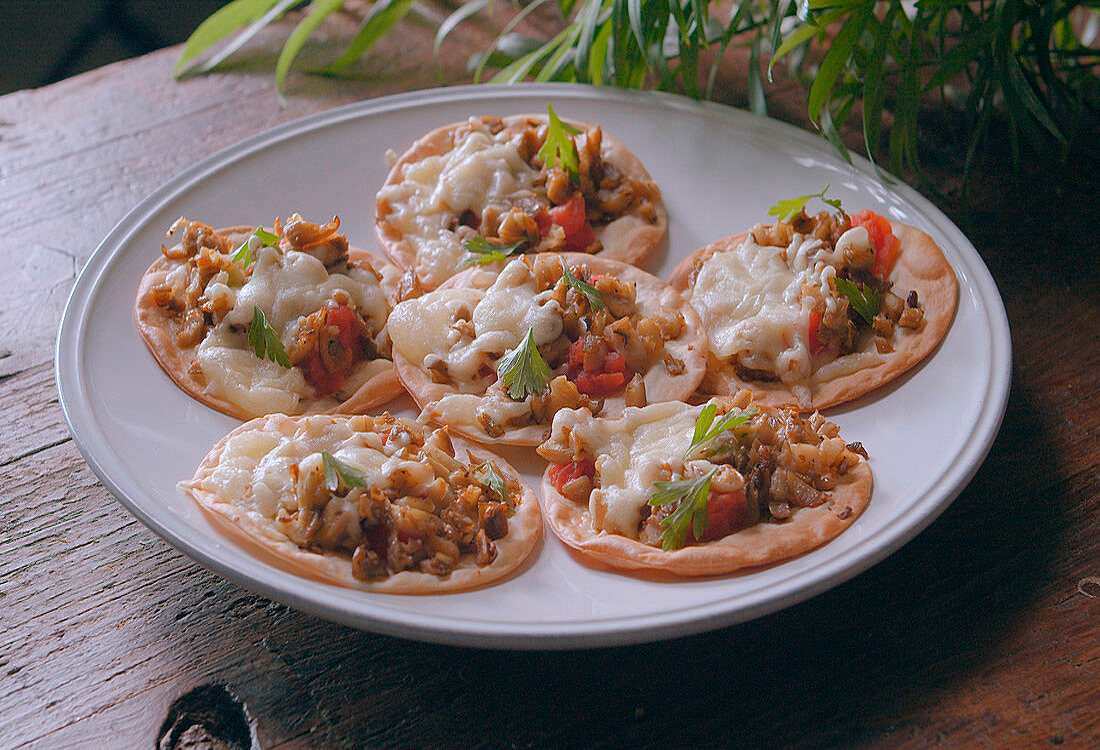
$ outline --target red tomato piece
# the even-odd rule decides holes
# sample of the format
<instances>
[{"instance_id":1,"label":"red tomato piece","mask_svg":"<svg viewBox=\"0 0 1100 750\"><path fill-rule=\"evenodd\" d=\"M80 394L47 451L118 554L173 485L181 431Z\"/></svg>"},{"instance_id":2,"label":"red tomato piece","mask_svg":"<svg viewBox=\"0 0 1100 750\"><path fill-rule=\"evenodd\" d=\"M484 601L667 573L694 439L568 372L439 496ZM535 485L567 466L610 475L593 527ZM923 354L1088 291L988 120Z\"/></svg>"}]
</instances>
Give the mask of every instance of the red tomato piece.
<instances>
[{"instance_id":1,"label":"red tomato piece","mask_svg":"<svg viewBox=\"0 0 1100 750\"><path fill-rule=\"evenodd\" d=\"M689 537L700 543L713 541L724 537L744 527L744 522L747 506L747 499L743 490L729 493L719 492L711 493L708 498L707 505L708 524L701 538L695 539L693 530L689 532Z\"/></svg>"},{"instance_id":2,"label":"red tomato piece","mask_svg":"<svg viewBox=\"0 0 1100 750\"><path fill-rule=\"evenodd\" d=\"M355 313L348 305L334 305L327 309L325 321L326 326L334 326L338 328L337 339L341 346L352 353L350 364L346 369L330 372L323 366L319 351L314 351L299 364L308 383L321 395L328 395L334 393L342 388L351 369L361 356L358 329Z\"/></svg>"},{"instance_id":3,"label":"red tomato piece","mask_svg":"<svg viewBox=\"0 0 1100 750\"><path fill-rule=\"evenodd\" d=\"M886 218L869 210L865 210L851 217L853 226L864 226L870 235L875 254L875 259L870 273L885 281L896 263L900 246L900 240L893 234L891 225Z\"/></svg>"},{"instance_id":4,"label":"red tomato piece","mask_svg":"<svg viewBox=\"0 0 1100 750\"><path fill-rule=\"evenodd\" d=\"M815 356L823 351L827 348L825 344L821 342L819 335L820 325L823 317L820 311L814 310L809 314L808 339L809 348L811 355Z\"/></svg>"},{"instance_id":5,"label":"red tomato piece","mask_svg":"<svg viewBox=\"0 0 1100 750\"><path fill-rule=\"evenodd\" d=\"M576 192L568 201L561 205L551 208L548 213L552 223L561 226L567 237L581 231L586 222L585 200L580 192Z\"/></svg>"},{"instance_id":6,"label":"red tomato piece","mask_svg":"<svg viewBox=\"0 0 1100 750\"><path fill-rule=\"evenodd\" d=\"M561 226L565 234L563 250L573 252L585 251L595 239L594 231L586 218L586 206L583 195L577 191L566 203L552 208L545 212L540 211L536 214L535 219L542 237L547 235L552 225Z\"/></svg>"},{"instance_id":7,"label":"red tomato piece","mask_svg":"<svg viewBox=\"0 0 1100 750\"><path fill-rule=\"evenodd\" d=\"M571 235L567 234L566 238L563 244L563 250L569 252L584 252L595 240L595 235L593 229L586 221L577 233Z\"/></svg>"},{"instance_id":8,"label":"red tomato piece","mask_svg":"<svg viewBox=\"0 0 1100 750\"><path fill-rule=\"evenodd\" d=\"M628 370L625 359L618 351L610 351L603 365L604 371L611 373L624 373Z\"/></svg>"},{"instance_id":9,"label":"red tomato piece","mask_svg":"<svg viewBox=\"0 0 1100 750\"><path fill-rule=\"evenodd\" d=\"M599 397L607 396L620 388L634 376L621 353L611 349L596 370L586 370L583 365L584 353L584 335L572 343L567 353L567 378L574 382L580 392L590 396Z\"/></svg>"},{"instance_id":10,"label":"red tomato piece","mask_svg":"<svg viewBox=\"0 0 1100 750\"><path fill-rule=\"evenodd\" d=\"M595 473L594 461L584 460L553 465L549 471L550 481L558 491L562 492L564 486L573 480L583 476L593 477Z\"/></svg>"}]
</instances>

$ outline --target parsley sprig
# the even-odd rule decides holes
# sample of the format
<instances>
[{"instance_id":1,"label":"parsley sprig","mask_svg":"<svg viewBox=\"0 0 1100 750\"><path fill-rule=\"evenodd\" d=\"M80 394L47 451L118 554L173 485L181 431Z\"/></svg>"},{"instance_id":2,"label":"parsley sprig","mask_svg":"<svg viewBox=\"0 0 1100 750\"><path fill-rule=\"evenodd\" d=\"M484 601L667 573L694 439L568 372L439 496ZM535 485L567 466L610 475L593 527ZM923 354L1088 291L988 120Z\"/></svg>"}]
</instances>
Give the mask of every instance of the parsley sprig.
<instances>
[{"instance_id":1,"label":"parsley sprig","mask_svg":"<svg viewBox=\"0 0 1100 750\"><path fill-rule=\"evenodd\" d=\"M717 470L716 468L701 476L672 482L654 482L656 491L648 502L653 507L677 504L676 510L659 522L664 529L661 536L662 548L666 552L684 547L689 528L698 540L708 526L707 503L711 478Z\"/></svg>"},{"instance_id":2,"label":"parsley sprig","mask_svg":"<svg viewBox=\"0 0 1100 750\"><path fill-rule=\"evenodd\" d=\"M501 358L497 366L498 377L512 399L520 400L531 394L541 394L545 392L552 377L553 373L541 356L534 342L532 326L528 331L521 344Z\"/></svg>"},{"instance_id":3,"label":"parsley sprig","mask_svg":"<svg viewBox=\"0 0 1100 750\"><path fill-rule=\"evenodd\" d=\"M231 262L238 262L242 263L242 267L246 269L251 265L254 259L251 252L249 243L253 236L260 240L262 246L277 247L281 238L277 235L267 231L260 227L254 231L252 235L242 243L231 257Z\"/></svg>"},{"instance_id":4,"label":"parsley sprig","mask_svg":"<svg viewBox=\"0 0 1100 750\"><path fill-rule=\"evenodd\" d=\"M514 254L525 244L523 240L509 244L497 244L479 235L462 243L468 254L461 262L460 266L479 265L484 265L505 259Z\"/></svg>"},{"instance_id":5,"label":"parsley sprig","mask_svg":"<svg viewBox=\"0 0 1100 750\"><path fill-rule=\"evenodd\" d=\"M601 294L595 287L589 283L580 279L570 271L564 259L561 259L561 263L563 272L563 277L567 286L573 288L587 299L590 306L594 309L601 309L605 306Z\"/></svg>"},{"instance_id":6,"label":"parsley sprig","mask_svg":"<svg viewBox=\"0 0 1100 750\"><path fill-rule=\"evenodd\" d=\"M875 316L879 311L880 301L877 291L865 284L859 284L840 277L835 277L834 280L838 290L847 297L852 308L868 323L872 323Z\"/></svg>"},{"instance_id":7,"label":"parsley sprig","mask_svg":"<svg viewBox=\"0 0 1100 750\"><path fill-rule=\"evenodd\" d=\"M559 166L574 177L578 175L579 169L579 158L577 148L572 136L580 134L581 130L562 122L555 112L552 106L548 104L549 122L545 141L538 154L547 169Z\"/></svg>"},{"instance_id":8,"label":"parsley sprig","mask_svg":"<svg viewBox=\"0 0 1100 750\"><path fill-rule=\"evenodd\" d=\"M473 477L477 482L500 498L500 500L510 505L513 503L506 481L494 463L490 460L486 460L473 468Z\"/></svg>"},{"instance_id":9,"label":"parsley sprig","mask_svg":"<svg viewBox=\"0 0 1100 750\"><path fill-rule=\"evenodd\" d=\"M338 459L327 451L321 451L326 487L330 492L338 492L341 482L349 489L354 487L363 488L368 486L365 475L358 469Z\"/></svg>"},{"instance_id":10,"label":"parsley sprig","mask_svg":"<svg viewBox=\"0 0 1100 750\"><path fill-rule=\"evenodd\" d=\"M819 198L824 202L839 211L843 211L840 199L826 199L825 194L830 187L827 183L825 188L818 193L806 195L778 201L777 204L768 209L767 214L778 217L779 221L789 221L801 213L809 201L814 198Z\"/></svg>"},{"instance_id":11,"label":"parsley sprig","mask_svg":"<svg viewBox=\"0 0 1100 750\"><path fill-rule=\"evenodd\" d=\"M727 412L717 423L713 425L716 414L716 404L708 403L702 410L697 419L691 445L683 455L683 459L686 460L695 453L697 449L708 443L725 431L747 423L757 415L758 411L755 407L748 410L740 410Z\"/></svg>"},{"instance_id":12,"label":"parsley sprig","mask_svg":"<svg viewBox=\"0 0 1100 750\"><path fill-rule=\"evenodd\" d=\"M247 334L247 343L259 359L267 358L285 368L290 368L291 364L284 347L276 331L269 325L263 312L258 306L254 306L254 315Z\"/></svg>"}]
</instances>

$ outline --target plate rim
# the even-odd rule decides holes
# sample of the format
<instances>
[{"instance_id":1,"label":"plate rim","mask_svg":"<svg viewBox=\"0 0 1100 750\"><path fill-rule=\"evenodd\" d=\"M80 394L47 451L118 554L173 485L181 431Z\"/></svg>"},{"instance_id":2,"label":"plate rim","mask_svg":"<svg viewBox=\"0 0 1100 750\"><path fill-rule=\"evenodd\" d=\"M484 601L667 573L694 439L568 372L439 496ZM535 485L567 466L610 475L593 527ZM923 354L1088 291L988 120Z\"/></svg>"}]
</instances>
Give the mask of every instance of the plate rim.
<instances>
[{"instance_id":1,"label":"plate rim","mask_svg":"<svg viewBox=\"0 0 1100 750\"><path fill-rule=\"evenodd\" d=\"M577 84L523 84L496 87L479 84L420 90L350 103L283 123L218 150L159 185L124 215L99 243L79 273L62 312L55 350L55 377L61 409L79 451L102 483L131 514L177 549L210 570L264 596L325 619L392 636L452 645L523 649L553 649L623 645L692 634L750 620L809 599L862 573L906 544L936 519L967 486L991 449L1007 407L1011 375L1011 339L1005 307L988 267L962 231L935 205L903 181L884 185L872 163L853 152L852 168L882 185L884 191L898 195L930 218L966 266L968 287L977 299L989 331L990 370L978 416L965 447L922 497L893 518L890 528L860 541L848 551L802 572L811 575L810 583L790 577L764 592L749 593L749 601L731 609L728 599L649 614L628 615L611 620L580 621L533 624L517 633L514 622L503 625L453 617L442 620L425 614L382 609L382 617L364 615L325 603L322 596L302 596L277 585L282 579L301 580L277 569L265 580L235 569L146 513L105 465L102 432L92 416L85 395L88 389L81 371L88 309L100 284L133 234L142 228L149 217L205 176L283 141L314 130L391 111L411 104L420 107L466 100L474 105L501 99L562 96L579 99L655 104L664 109L723 119L730 125L758 116L745 110L660 92L614 89ZM785 122L768 119L781 138L819 150L832 147L819 136Z\"/></svg>"}]
</instances>

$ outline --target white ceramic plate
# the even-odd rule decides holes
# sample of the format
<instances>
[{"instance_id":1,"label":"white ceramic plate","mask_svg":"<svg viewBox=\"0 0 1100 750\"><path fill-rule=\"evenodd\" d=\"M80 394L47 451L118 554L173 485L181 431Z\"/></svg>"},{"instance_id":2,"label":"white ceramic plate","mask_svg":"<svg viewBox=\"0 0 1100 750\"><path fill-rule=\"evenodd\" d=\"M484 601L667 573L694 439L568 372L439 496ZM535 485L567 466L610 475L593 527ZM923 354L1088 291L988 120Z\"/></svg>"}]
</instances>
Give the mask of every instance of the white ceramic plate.
<instances>
[{"instance_id":1,"label":"white ceramic plate","mask_svg":"<svg viewBox=\"0 0 1100 750\"><path fill-rule=\"evenodd\" d=\"M237 144L186 171L141 202L109 233L80 274L63 316L56 355L60 399L75 440L97 475L132 513L178 548L219 573L280 602L351 625L401 637L485 647L552 648L621 644L677 636L743 621L798 602L850 578L893 552L931 522L961 492L986 454L1001 421L1009 388L1010 340L1004 308L991 277L971 244L942 213L908 186L883 184L864 160L848 166L822 138L745 112L664 95L560 85L459 87L370 100L286 124ZM848 208L867 208L924 229L938 241L958 274L961 290L958 312L944 343L929 361L899 382L829 414L851 440L861 440L868 450L876 484L870 507L854 526L823 547L792 561L740 575L680 582L653 582L583 566L549 533L525 571L501 584L468 593L413 597L374 595L312 582L267 566L216 534L195 506L175 489L177 481L190 477L201 457L237 422L184 395L155 364L132 323L131 307L140 275L157 255L167 227L181 214L217 226L267 222L296 210L311 218L338 214L351 242L373 248L374 197L386 174L385 151L402 152L419 134L472 115L543 112L549 101L562 116L599 123L640 157L663 191L670 218L670 252L656 272L665 277L682 256L714 239L743 230L761 219L776 199L819 191L827 182ZM511 457L538 488L541 461L511 453Z\"/></svg>"}]
</instances>

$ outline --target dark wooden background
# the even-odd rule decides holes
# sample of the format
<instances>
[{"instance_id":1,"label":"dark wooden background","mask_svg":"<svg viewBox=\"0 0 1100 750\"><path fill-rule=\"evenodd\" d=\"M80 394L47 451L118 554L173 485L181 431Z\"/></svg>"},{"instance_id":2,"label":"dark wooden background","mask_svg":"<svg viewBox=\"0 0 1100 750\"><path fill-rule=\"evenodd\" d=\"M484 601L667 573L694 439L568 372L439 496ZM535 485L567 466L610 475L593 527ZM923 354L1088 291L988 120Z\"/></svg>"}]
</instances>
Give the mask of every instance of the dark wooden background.
<instances>
[{"instance_id":1,"label":"dark wooden background","mask_svg":"<svg viewBox=\"0 0 1100 750\"><path fill-rule=\"evenodd\" d=\"M0 747L130 747L183 746L204 734L222 737L221 747L256 747L429 746L978 746L1096 746L1100 740L1100 279L1097 261L1097 165L1075 165L1070 183L1044 164L1026 163L1017 171L995 158L982 167L970 206L940 203L978 247L1005 297L1014 344L1012 392L1005 421L988 459L959 499L917 539L870 571L808 602L743 625L683 639L626 648L536 653L449 648L378 636L312 618L236 587L181 555L132 518L103 488L79 455L60 414L53 377L53 348L61 309L77 272L106 231L157 185L212 152L280 122L362 98L436 85L430 38L444 11L427 4L362 63L357 81L293 77L286 107L275 106L270 69L288 26L263 34L238 62L213 75L172 82L176 50L161 51L39 89L0 96L0 263L7 269L0 292ZM925 135L936 189L954 188L955 137L932 117ZM466 56L489 40L492 29L474 22L443 49L444 80L464 81ZM769 90L772 114L806 127L799 91L788 82ZM302 68L325 54L324 40L349 38L353 20L335 16L305 53ZM743 104L743 58L733 57L723 75L722 99Z\"/></svg>"}]
</instances>

